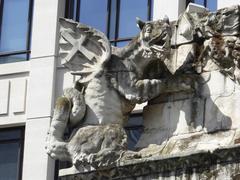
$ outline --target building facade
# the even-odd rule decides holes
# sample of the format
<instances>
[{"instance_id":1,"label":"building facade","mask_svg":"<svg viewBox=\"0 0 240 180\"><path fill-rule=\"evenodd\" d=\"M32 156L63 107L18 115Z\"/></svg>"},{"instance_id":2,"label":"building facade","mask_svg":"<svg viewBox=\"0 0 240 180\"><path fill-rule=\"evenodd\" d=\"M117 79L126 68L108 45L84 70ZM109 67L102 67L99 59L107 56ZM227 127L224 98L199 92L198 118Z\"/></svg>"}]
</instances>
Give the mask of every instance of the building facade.
<instances>
[{"instance_id":1,"label":"building facade","mask_svg":"<svg viewBox=\"0 0 240 180\"><path fill-rule=\"evenodd\" d=\"M52 116L55 99L62 94L64 88L72 86L76 78L69 73L67 69L62 66L58 60L58 48L57 44L59 36L58 31L58 21L59 17L65 17L73 19L97 28L104 32L110 40L113 46L121 47L127 44L138 32L135 23L135 17L137 16L144 20L155 20L168 15L171 21L176 19L185 9L188 3L194 1L184 0L133 0L129 1L125 0L69 0L65 1L51 0L23 0L19 1L11 0L2 0L0 3L0 11L1 15L0 24L1 28L0 35L0 179L23 180L53 180L56 176L55 161L48 157L44 149L46 136ZM138 125L142 106L135 107L132 118L133 123L126 127L132 140L129 146L133 144L138 135L141 130L141 123ZM195 3L202 5L213 11L217 9L240 3L240 0L195 0Z\"/></svg>"}]
</instances>

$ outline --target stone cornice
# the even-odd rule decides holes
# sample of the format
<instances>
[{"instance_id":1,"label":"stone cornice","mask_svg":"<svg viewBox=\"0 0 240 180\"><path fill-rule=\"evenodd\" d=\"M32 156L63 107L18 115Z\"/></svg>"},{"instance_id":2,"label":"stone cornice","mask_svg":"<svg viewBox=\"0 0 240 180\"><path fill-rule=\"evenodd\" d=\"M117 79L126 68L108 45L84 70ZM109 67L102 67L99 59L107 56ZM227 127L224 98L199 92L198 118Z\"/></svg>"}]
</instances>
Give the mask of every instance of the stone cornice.
<instances>
[{"instance_id":1,"label":"stone cornice","mask_svg":"<svg viewBox=\"0 0 240 180\"><path fill-rule=\"evenodd\" d=\"M99 179L106 179L110 178L115 179L125 179L146 176L156 174L160 174L167 177L173 173L176 175L180 175L184 173L190 174L195 173L201 174L208 170L212 167L218 165L225 165L232 164L240 162L240 145L235 145L233 146L214 150L213 152L207 151L199 151L192 153L185 153L180 155L168 156L161 156L153 158L134 160L124 163L122 165L111 168L109 168L82 173L72 175L68 175L60 177L59 180L69 180L92 179L102 177Z\"/></svg>"}]
</instances>

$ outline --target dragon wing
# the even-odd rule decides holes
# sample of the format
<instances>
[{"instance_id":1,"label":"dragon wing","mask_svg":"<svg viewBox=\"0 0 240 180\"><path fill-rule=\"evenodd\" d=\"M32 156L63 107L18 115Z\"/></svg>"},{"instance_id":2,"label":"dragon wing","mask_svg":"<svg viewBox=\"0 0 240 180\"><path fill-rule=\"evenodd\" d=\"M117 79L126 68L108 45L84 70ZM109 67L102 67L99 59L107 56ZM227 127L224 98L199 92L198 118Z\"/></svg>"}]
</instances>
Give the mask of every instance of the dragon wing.
<instances>
[{"instance_id":1,"label":"dragon wing","mask_svg":"<svg viewBox=\"0 0 240 180\"><path fill-rule=\"evenodd\" d=\"M96 76L103 72L104 64L110 59L111 53L111 47L110 43L105 35L101 32L93 28L71 20L62 18L60 20L60 28L59 51L59 57L61 61L61 64L70 69L72 74L80 76L79 82L84 83L89 81Z\"/></svg>"}]
</instances>

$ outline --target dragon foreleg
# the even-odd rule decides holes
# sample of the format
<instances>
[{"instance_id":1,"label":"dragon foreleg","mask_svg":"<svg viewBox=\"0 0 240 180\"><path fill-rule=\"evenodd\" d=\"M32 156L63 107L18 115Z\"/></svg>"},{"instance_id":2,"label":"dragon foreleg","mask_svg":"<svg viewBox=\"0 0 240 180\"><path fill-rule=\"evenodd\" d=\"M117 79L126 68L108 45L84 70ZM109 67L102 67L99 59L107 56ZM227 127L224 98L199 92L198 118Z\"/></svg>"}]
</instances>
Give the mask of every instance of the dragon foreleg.
<instances>
[{"instance_id":1,"label":"dragon foreleg","mask_svg":"<svg viewBox=\"0 0 240 180\"><path fill-rule=\"evenodd\" d=\"M138 80L131 85L131 88L130 88L122 94L125 94L125 98L135 103L142 103L147 101L153 98L158 96L166 86L165 82L164 80L156 79L145 79L141 80Z\"/></svg>"}]
</instances>

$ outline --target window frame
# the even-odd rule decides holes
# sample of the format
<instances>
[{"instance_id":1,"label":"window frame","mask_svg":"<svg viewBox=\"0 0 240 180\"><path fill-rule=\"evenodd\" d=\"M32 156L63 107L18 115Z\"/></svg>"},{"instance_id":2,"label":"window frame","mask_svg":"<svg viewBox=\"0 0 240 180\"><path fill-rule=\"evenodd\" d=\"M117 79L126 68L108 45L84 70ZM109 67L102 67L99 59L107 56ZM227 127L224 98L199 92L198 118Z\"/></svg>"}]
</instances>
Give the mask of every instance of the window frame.
<instances>
[{"instance_id":1,"label":"window frame","mask_svg":"<svg viewBox=\"0 0 240 180\"><path fill-rule=\"evenodd\" d=\"M208 2L211 0L202 0L204 1L203 4L204 7L209 9L208 4ZM186 0L186 9L188 5L190 3L195 3L195 0ZM216 9L217 11L217 6ZM196 2L196 4L197 4L197 3ZM211 11L211 10L210 9L210 11Z\"/></svg>"},{"instance_id":2,"label":"window frame","mask_svg":"<svg viewBox=\"0 0 240 180\"><path fill-rule=\"evenodd\" d=\"M8 140L1 140L0 138L0 144L15 143L19 143L20 145L20 149L18 162L17 166L18 172L17 176L17 180L22 180L23 161L24 149L25 132L25 127L23 126L19 127L4 128L0 128L0 132L9 131L20 130L20 137L18 138L6 139Z\"/></svg>"},{"instance_id":3,"label":"window frame","mask_svg":"<svg viewBox=\"0 0 240 180\"><path fill-rule=\"evenodd\" d=\"M28 11L28 23L26 39L26 46L25 50L8 51L2 52L0 50L0 57L5 57L9 56L16 55L26 54L26 60L29 60L30 58L31 49L30 51L31 44L31 40L32 26L33 8L34 0L29 0ZM4 1L7 1L5 0L0 0L0 40L1 42L1 37L2 21L3 13ZM0 60L0 64L2 64L1 62ZM8 63L7 61L6 63Z\"/></svg>"},{"instance_id":4,"label":"window frame","mask_svg":"<svg viewBox=\"0 0 240 180\"><path fill-rule=\"evenodd\" d=\"M116 0L116 15L114 27L115 28L114 37L113 39L110 39L110 34L111 18L112 14L111 9L112 1L114 0L107 0L107 8L106 23L106 27L105 29L106 35L109 39L111 44L115 46L116 46L118 42L123 42L130 41L134 38L133 37L129 37L121 38L118 37L119 33L119 27L120 9L120 1L122 0ZM65 17L68 18L72 19L78 22L80 21L80 14L81 0L67 0L66 2L65 13ZM153 0L146 0L147 2L147 19L149 22L152 18L152 14ZM74 3L76 3L76 12L74 9ZM75 11L75 15L74 13Z\"/></svg>"},{"instance_id":5,"label":"window frame","mask_svg":"<svg viewBox=\"0 0 240 180\"><path fill-rule=\"evenodd\" d=\"M120 42L130 41L134 38L133 37L129 37L121 38L117 37L119 36L119 31L120 9L120 0L117 0L117 4L116 11L117 11L116 15L115 28L116 32L115 30L115 35L114 39L110 39L110 42L115 46L117 46L117 43ZM152 17L152 6L153 0L147 0L147 20L150 21ZM111 12L107 12L109 13L108 16L109 16L108 21L108 26L107 37L109 37L110 31L110 24ZM109 7L110 9L111 5L111 3ZM111 0L108 1L111 2Z\"/></svg>"},{"instance_id":6,"label":"window frame","mask_svg":"<svg viewBox=\"0 0 240 180\"><path fill-rule=\"evenodd\" d=\"M196 0L186 0L186 7L187 7L189 3L196 3L194 1ZM204 2L204 7L208 6L207 5L207 0L203 0Z\"/></svg>"}]
</instances>

